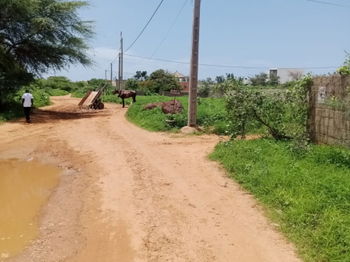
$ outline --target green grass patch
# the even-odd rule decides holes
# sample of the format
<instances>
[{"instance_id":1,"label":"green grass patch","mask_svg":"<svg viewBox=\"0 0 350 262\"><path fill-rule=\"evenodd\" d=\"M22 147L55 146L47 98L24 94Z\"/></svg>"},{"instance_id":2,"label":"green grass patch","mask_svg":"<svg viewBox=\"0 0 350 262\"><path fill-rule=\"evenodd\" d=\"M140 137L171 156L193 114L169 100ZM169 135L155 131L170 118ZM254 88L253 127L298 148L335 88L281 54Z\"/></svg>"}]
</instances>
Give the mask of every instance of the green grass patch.
<instances>
[{"instance_id":1,"label":"green grass patch","mask_svg":"<svg viewBox=\"0 0 350 262\"><path fill-rule=\"evenodd\" d=\"M311 146L309 150L303 154L297 154L290 142L278 142L266 139L252 141L232 141L219 144L211 155L211 159L219 161L228 171L233 178L254 195L265 206L272 219L278 223L281 229L292 242L294 242L305 261L324 262L343 262L350 261L350 150L327 146Z\"/></svg>"},{"instance_id":2,"label":"green grass patch","mask_svg":"<svg viewBox=\"0 0 350 262\"><path fill-rule=\"evenodd\" d=\"M182 113L174 115L167 115L163 114L160 108L155 108L151 110L143 110L144 106L150 103L163 102L172 100L173 98L162 96L139 96L136 98L137 102L132 104L129 108L127 114L128 119L141 127L151 131L162 131L177 130L187 124L188 101L188 97L177 97L176 99L180 101L184 107L184 111ZM228 129L228 123L224 100L220 98L200 98L198 104L198 110L197 119L198 125L203 126L208 131L220 134L225 134ZM126 101L130 104L130 99Z\"/></svg>"}]
</instances>

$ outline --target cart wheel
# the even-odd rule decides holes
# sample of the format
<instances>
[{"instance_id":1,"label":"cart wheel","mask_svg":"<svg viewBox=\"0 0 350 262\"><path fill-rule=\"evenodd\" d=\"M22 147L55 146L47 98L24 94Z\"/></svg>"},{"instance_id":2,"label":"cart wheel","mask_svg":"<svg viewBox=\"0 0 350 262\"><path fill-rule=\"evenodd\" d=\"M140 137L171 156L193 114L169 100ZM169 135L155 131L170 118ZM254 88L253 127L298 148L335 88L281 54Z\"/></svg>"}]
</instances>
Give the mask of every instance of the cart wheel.
<instances>
[{"instance_id":1,"label":"cart wheel","mask_svg":"<svg viewBox=\"0 0 350 262\"><path fill-rule=\"evenodd\" d=\"M104 109L104 102L103 104L102 102L98 104L98 109Z\"/></svg>"}]
</instances>

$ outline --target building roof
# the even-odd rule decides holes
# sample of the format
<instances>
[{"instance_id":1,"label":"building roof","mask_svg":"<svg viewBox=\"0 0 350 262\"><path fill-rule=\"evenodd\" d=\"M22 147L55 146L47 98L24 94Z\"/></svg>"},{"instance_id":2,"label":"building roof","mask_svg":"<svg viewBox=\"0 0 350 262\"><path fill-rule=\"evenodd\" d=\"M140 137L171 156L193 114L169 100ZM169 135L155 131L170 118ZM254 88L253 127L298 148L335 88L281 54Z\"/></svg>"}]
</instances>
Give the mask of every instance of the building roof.
<instances>
[{"instance_id":1,"label":"building roof","mask_svg":"<svg viewBox=\"0 0 350 262\"><path fill-rule=\"evenodd\" d=\"M177 78L181 78L185 77L185 76L177 71L174 73L174 76Z\"/></svg>"}]
</instances>

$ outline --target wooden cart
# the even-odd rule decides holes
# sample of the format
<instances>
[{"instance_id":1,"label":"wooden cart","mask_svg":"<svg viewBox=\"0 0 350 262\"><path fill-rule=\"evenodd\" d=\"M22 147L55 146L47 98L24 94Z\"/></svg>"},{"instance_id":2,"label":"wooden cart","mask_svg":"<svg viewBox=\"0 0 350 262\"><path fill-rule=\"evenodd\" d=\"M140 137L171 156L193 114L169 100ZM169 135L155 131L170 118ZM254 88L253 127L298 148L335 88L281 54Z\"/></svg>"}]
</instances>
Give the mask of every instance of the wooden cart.
<instances>
[{"instance_id":1,"label":"wooden cart","mask_svg":"<svg viewBox=\"0 0 350 262\"><path fill-rule=\"evenodd\" d=\"M106 85L102 87L97 91L88 91L79 103L78 105L80 108L99 109L104 109L104 104L101 99L103 92L106 86Z\"/></svg>"}]
</instances>

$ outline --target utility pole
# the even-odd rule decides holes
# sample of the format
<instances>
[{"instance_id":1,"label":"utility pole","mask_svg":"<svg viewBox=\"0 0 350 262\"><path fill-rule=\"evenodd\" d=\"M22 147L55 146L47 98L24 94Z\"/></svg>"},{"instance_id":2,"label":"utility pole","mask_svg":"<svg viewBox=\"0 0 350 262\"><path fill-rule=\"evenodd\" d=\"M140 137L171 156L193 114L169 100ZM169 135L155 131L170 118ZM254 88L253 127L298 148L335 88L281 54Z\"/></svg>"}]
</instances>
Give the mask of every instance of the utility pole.
<instances>
[{"instance_id":1,"label":"utility pole","mask_svg":"<svg viewBox=\"0 0 350 262\"><path fill-rule=\"evenodd\" d=\"M121 90L121 54L119 51L118 56L118 89Z\"/></svg>"},{"instance_id":2,"label":"utility pole","mask_svg":"<svg viewBox=\"0 0 350 262\"><path fill-rule=\"evenodd\" d=\"M192 127L196 127L197 117L197 95L198 73L199 47L200 20L200 10L201 0L194 0L194 9L192 39L192 53L191 60L190 77L189 90L190 88L189 97L188 120L188 126Z\"/></svg>"},{"instance_id":3,"label":"utility pole","mask_svg":"<svg viewBox=\"0 0 350 262\"><path fill-rule=\"evenodd\" d=\"M123 74L123 40L122 31L120 34L120 51L118 55L119 68L118 69L118 82L119 90L123 89L122 88Z\"/></svg>"},{"instance_id":4,"label":"utility pole","mask_svg":"<svg viewBox=\"0 0 350 262\"><path fill-rule=\"evenodd\" d=\"M110 71L111 69L110 73L110 77L111 85L113 85L113 65L114 64L110 63Z\"/></svg>"},{"instance_id":5,"label":"utility pole","mask_svg":"<svg viewBox=\"0 0 350 262\"><path fill-rule=\"evenodd\" d=\"M107 74L108 70L105 70L105 79L107 82Z\"/></svg>"},{"instance_id":6,"label":"utility pole","mask_svg":"<svg viewBox=\"0 0 350 262\"><path fill-rule=\"evenodd\" d=\"M120 74L119 87L120 91L122 89L123 77L123 51L124 53L123 48L123 36L121 31L120 36Z\"/></svg>"}]
</instances>

